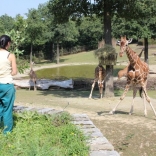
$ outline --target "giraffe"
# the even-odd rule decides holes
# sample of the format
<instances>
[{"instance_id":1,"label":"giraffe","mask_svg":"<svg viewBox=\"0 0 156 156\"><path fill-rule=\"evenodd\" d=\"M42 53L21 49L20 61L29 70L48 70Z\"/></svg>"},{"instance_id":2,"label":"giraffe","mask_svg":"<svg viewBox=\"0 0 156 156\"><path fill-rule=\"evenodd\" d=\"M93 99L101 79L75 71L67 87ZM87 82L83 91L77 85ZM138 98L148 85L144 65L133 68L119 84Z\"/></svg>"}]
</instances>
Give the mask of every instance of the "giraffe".
<instances>
[{"instance_id":1,"label":"giraffe","mask_svg":"<svg viewBox=\"0 0 156 156\"><path fill-rule=\"evenodd\" d=\"M116 110L116 109L120 103L124 98L129 89L130 85L134 86L133 87L133 98L130 111L129 113L130 115L133 113L133 109L134 99L136 95L137 91L137 86L141 87L143 95L144 111L144 115L147 116L147 112L145 100L146 97L146 100L150 105L156 117L156 112L151 102L150 98L147 93L146 89L147 81L147 77L149 73L149 68L147 64L143 61L140 58L128 45L128 43L132 42L130 40L126 40L126 36L122 37L121 36L120 46L120 50L119 54L121 58L122 57L125 51L129 60L130 64L128 67L127 78L127 83L125 87L125 89L121 97L120 96L120 100L112 110L111 112L110 110L110 114L114 114Z\"/></svg>"},{"instance_id":2,"label":"giraffe","mask_svg":"<svg viewBox=\"0 0 156 156\"><path fill-rule=\"evenodd\" d=\"M130 62L126 67L118 72L118 79L116 80L120 80L120 78L124 76L125 78L127 76L128 68L130 64ZM141 57L143 50L144 52L144 47L139 54L138 56ZM119 44L119 41L118 42Z\"/></svg>"},{"instance_id":3,"label":"giraffe","mask_svg":"<svg viewBox=\"0 0 156 156\"><path fill-rule=\"evenodd\" d=\"M31 68L29 73L30 81L32 81L34 85L34 91L36 91L37 87L36 86L37 80L37 76L34 70L33 69L34 62L31 62L30 64L30 68ZM30 84L29 87L29 91L31 87L31 86Z\"/></svg>"},{"instance_id":4,"label":"giraffe","mask_svg":"<svg viewBox=\"0 0 156 156\"><path fill-rule=\"evenodd\" d=\"M89 98L92 98L92 94L96 81L98 84L100 96L101 99L103 96L103 86L105 85L103 85L106 74L105 68L100 64L95 68L95 78L92 85L91 92L89 96Z\"/></svg>"}]
</instances>

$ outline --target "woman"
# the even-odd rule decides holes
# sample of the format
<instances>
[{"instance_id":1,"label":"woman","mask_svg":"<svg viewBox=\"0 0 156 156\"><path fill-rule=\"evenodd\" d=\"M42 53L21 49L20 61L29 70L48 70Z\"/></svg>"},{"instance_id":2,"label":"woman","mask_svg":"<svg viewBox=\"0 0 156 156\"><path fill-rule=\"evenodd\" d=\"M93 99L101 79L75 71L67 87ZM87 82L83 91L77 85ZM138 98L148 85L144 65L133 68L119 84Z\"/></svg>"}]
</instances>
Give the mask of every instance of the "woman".
<instances>
[{"instance_id":1,"label":"woman","mask_svg":"<svg viewBox=\"0 0 156 156\"><path fill-rule=\"evenodd\" d=\"M13 108L15 97L15 90L13 82L12 84L13 78L12 76L17 74L17 68L15 55L9 52L8 51L9 48L11 44L11 39L10 37L6 35L2 35L0 38L0 118L2 123L3 121L4 127L3 133L6 134L9 132L11 132L13 127Z\"/></svg>"}]
</instances>

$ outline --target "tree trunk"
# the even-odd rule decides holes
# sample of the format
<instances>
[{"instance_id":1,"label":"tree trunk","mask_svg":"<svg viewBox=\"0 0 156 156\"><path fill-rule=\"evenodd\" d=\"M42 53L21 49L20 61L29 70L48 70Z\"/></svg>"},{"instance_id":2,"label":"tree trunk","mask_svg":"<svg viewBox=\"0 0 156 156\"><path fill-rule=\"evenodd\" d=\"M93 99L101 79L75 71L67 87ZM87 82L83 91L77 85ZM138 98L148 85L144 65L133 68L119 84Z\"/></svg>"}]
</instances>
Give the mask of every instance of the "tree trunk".
<instances>
[{"instance_id":1,"label":"tree trunk","mask_svg":"<svg viewBox=\"0 0 156 156\"><path fill-rule=\"evenodd\" d=\"M106 65L106 72L105 87L105 91L104 96L107 97L114 97L114 92L113 77L113 65ZM107 10L107 4L105 1L104 8L104 34L105 44L113 45L112 44L111 28L111 17L108 11Z\"/></svg>"},{"instance_id":2,"label":"tree trunk","mask_svg":"<svg viewBox=\"0 0 156 156\"><path fill-rule=\"evenodd\" d=\"M59 42L57 42L57 64L59 64Z\"/></svg>"},{"instance_id":3,"label":"tree trunk","mask_svg":"<svg viewBox=\"0 0 156 156\"><path fill-rule=\"evenodd\" d=\"M52 49L51 56L51 60L55 59L54 58L54 43L52 41Z\"/></svg>"},{"instance_id":4,"label":"tree trunk","mask_svg":"<svg viewBox=\"0 0 156 156\"><path fill-rule=\"evenodd\" d=\"M148 64L149 64L148 55L148 38L144 38L144 44L145 48L144 53L144 61Z\"/></svg>"},{"instance_id":5,"label":"tree trunk","mask_svg":"<svg viewBox=\"0 0 156 156\"><path fill-rule=\"evenodd\" d=\"M32 52L33 46L31 42L31 46L30 55L30 65L32 61Z\"/></svg>"}]
</instances>

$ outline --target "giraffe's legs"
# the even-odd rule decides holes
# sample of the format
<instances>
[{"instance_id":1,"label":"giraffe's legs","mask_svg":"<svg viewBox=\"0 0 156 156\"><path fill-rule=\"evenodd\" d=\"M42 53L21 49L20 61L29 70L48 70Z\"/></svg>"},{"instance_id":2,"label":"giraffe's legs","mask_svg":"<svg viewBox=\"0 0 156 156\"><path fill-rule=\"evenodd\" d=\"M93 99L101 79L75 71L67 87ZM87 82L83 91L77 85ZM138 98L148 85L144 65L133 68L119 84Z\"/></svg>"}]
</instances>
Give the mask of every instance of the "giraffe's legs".
<instances>
[{"instance_id":1,"label":"giraffe's legs","mask_svg":"<svg viewBox=\"0 0 156 156\"><path fill-rule=\"evenodd\" d=\"M144 116L147 116L147 111L145 98L145 94L144 93L142 94L144 106Z\"/></svg>"},{"instance_id":2,"label":"giraffe's legs","mask_svg":"<svg viewBox=\"0 0 156 156\"><path fill-rule=\"evenodd\" d=\"M103 96L103 82L99 82L98 80L98 84L100 96L101 100Z\"/></svg>"},{"instance_id":3,"label":"giraffe's legs","mask_svg":"<svg viewBox=\"0 0 156 156\"><path fill-rule=\"evenodd\" d=\"M92 93L96 82L95 79L92 85L91 91L89 97L90 98L92 98Z\"/></svg>"},{"instance_id":4,"label":"giraffe's legs","mask_svg":"<svg viewBox=\"0 0 156 156\"><path fill-rule=\"evenodd\" d=\"M146 97L146 100L150 105L156 117L156 112L154 108L148 95L147 94L146 88L144 86L141 88L143 88L145 99ZM144 104L145 106L145 102L144 100ZM147 112L147 110L145 111ZM145 107L145 109L146 109L146 108ZM147 114L148 113L146 113L146 114Z\"/></svg>"},{"instance_id":5,"label":"giraffe's legs","mask_svg":"<svg viewBox=\"0 0 156 156\"><path fill-rule=\"evenodd\" d=\"M103 97L103 87L99 87L100 98L102 99Z\"/></svg>"},{"instance_id":6,"label":"giraffe's legs","mask_svg":"<svg viewBox=\"0 0 156 156\"><path fill-rule=\"evenodd\" d=\"M103 85L102 83L101 92L101 100L103 97Z\"/></svg>"},{"instance_id":7,"label":"giraffe's legs","mask_svg":"<svg viewBox=\"0 0 156 156\"><path fill-rule=\"evenodd\" d=\"M30 80L29 83L29 91L31 88L31 81L33 80Z\"/></svg>"},{"instance_id":8,"label":"giraffe's legs","mask_svg":"<svg viewBox=\"0 0 156 156\"><path fill-rule=\"evenodd\" d=\"M130 115L132 115L133 111L134 100L136 96L137 90L133 85L133 99L131 104L131 108L129 114Z\"/></svg>"},{"instance_id":9,"label":"giraffe's legs","mask_svg":"<svg viewBox=\"0 0 156 156\"><path fill-rule=\"evenodd\" d=\"M34 91L36 91L36 82L37 81L33 80L34 84Z\"/></svg>"},{"instance_id":10,"label":"giraffe's legs","mask_svg":"<svg viewBox=\"0 0 156 156\"><path fill-rule=\"evenodd\" d=\"M125 97L127 92L128 92L129 88L129 85L131 84L127 84L126 86L123 94L120 98L120 100L117 104L112 110L112 111L109 112L109 114L114 114L117 108L120 103Z\"/></svg>"}]
</instances>

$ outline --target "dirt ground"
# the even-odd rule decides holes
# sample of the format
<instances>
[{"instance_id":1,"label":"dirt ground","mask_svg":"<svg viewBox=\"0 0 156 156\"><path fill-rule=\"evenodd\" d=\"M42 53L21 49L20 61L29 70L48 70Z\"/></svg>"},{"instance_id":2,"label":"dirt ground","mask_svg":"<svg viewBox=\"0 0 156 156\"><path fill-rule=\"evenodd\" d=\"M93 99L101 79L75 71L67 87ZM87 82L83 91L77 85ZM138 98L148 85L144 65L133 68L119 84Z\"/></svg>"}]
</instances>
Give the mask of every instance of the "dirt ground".
<instances>
[{"instance_id":1,"label":"dirt ground","mask_svg":"<svg viewBox=\"0 0 156 156\"><path fill-rule=\"evenodd\" d=\"M128 114L129 112L132 100L132 97L125 97L125 98L118 107L116 112L114 115L110 115L109 112L116 105L119 100L119 97L107 98L100 99L93 93L93 99L88 99L89 93L85 94L81 91L73 92L71 90L70 94L54 91L47 93L42 93L45 98L39 99L39 94L41 97L41 94L38 90L36 94L32 91L31 91L34 101L23 101L17 97L16 101L16 105L34 106L41 107L51 107L55 108L59 110L63 110L67 111L72 114L79 113L86 113L96 126L100 129L103 134L112 144L115 148L115 150L119 152L121 156L156 156L156 117L153 112L149 104L146 101L147 107L147 113L148 113L147 117L144 117L144 109L143 100L139 97L135 97L134 108L134 113L131 115ZM150 70L156 72L156 65L150 66ZM151 99L154 108L156 109L156 99ZM151 74L150 77L156 77L156 74ZM35 96L38 100L35 102ZM30 99L30 91L28 95ZM44 100L44 106L42 101L42 100ZM53 94L53 97L50 96Z\"/></svg>"}]
</instances>

